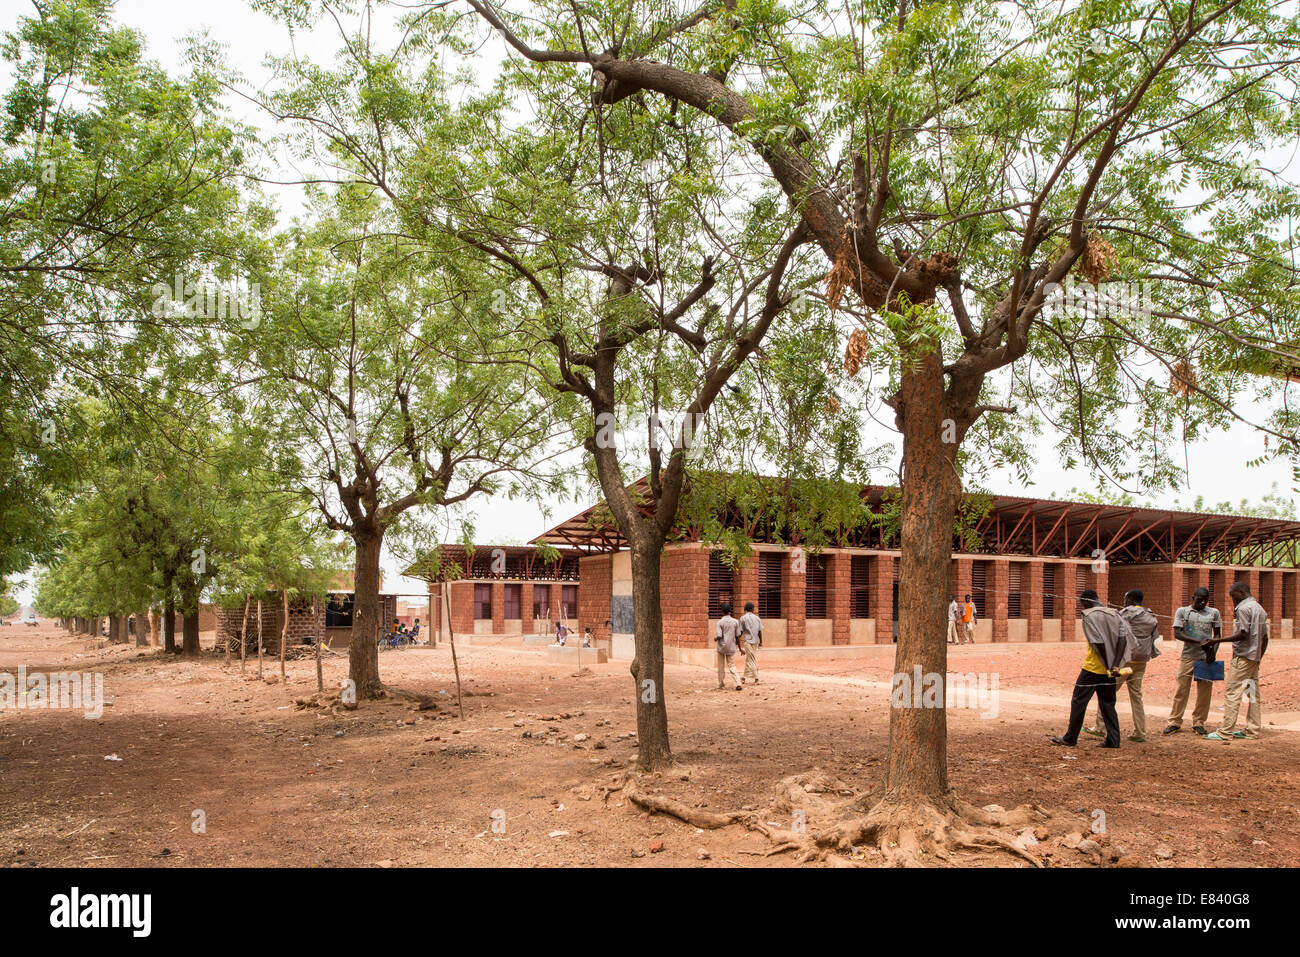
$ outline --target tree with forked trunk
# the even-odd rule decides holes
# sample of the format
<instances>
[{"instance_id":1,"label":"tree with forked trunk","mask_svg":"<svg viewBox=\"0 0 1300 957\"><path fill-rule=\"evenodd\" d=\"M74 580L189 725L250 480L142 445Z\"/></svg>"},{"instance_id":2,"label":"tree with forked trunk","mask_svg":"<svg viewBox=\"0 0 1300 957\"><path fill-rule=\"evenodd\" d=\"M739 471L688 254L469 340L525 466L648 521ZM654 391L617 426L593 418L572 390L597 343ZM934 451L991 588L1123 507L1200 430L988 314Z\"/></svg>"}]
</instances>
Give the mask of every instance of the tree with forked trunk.
<instances>
[{"instance_id":1,"label":"tree with forked trunk","mask_svg":"<svg viewBox=\"0 0 1300 957\"><path fill-rule=\"evenodd\" d=\"M380 193L360 183L317 198L318 220L293 232L284 249L280 276L267 297L274 319L232 347L251 406L277 435L279 448L300 450L272 464L281 487L309 495L328 529L349 535L355 548L353 624L349 673L360 699L383 694L378 668L381 555L386 535L422 508L448 508L494 490L531 495L546 488L545 477L524 465L547 447L549 416L532 391L507 370L469 366L446 359L441 345L463 335L461 290L455 286L456 270L399 237L396 221ZM511 478L524 475L532 485L523 488Z\"/></svg>"}]
</instances>

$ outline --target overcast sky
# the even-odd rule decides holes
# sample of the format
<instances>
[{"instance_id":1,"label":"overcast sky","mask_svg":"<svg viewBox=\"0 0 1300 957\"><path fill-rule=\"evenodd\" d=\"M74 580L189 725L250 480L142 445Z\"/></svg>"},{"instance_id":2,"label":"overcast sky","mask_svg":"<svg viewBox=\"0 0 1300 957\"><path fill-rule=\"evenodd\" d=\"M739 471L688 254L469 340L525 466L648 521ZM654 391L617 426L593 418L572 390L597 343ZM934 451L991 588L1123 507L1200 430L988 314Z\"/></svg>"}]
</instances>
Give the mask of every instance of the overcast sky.
<instances>
[{"instance_id":1,"label":"overcast sky","mask_svg":"<svg viewBox=\"0 0 1300 957\"><path fill-rule=\"evenodd\" d=\"M116 20L137 29L146 37L149 56L171 71L185 70L181 58L185 36L203 30L227 46L227 61L256 87L267 83L270 74L262 65L265 55L298 52L327 63L337 47L337 33L332 24L292 39L284 28L269 17L250 9L242 0L208 0L202 3L179 0L118 0ZM1188 480L1184 490L1153 497L1157 504L1172 507L1203 495L1208 503L1258 498L1275 486L1283 493L1291 495L1291 474L1285 462L1247 470L1242 465L1265 452L1264 438L1244 424L1188 450ZM1087 470L1064 471L1053 447L1056 436L1048 435L1040 445L1032 485L1024 486L1011 473L993 475L987 483L991 491L1040 497L1062 496L1072 488L1094 489L1096 482ZM549 527L533 504L490 499L471 509L479 543L516 543L525 541ZM397 580L395 560L385 556L385 579L389 591L422 591L423 582ZM8 30L18 16L31 12L31 3L0 0L1 22ZM590 505L594 497L587 495L579 505L552 502L552 524ZM897 433L875 424L867 432L868 442L899 445ZM265 127L266 120L233 99L231 105L243 119ZM296 197L290 190L277 193L283 211L290 215L297 211ZM895 477L883 471L877 480L890 484Z\"/></svg>"}]
</instances>

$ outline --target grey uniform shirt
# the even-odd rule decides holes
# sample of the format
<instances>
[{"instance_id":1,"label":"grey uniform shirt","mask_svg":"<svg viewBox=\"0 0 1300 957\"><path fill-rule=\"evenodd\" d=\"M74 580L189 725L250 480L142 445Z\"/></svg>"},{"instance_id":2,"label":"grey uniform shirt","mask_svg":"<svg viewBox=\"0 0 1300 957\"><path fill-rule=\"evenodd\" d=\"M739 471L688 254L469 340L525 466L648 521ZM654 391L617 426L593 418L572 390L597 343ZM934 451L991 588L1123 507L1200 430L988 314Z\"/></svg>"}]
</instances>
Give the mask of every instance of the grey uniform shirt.
<instances>
[{"instance_id":1,"label":"grey uniform shirt","mask_svg":"<svg viewBox=\"0 0 1300 957\"><path fill-rule=\"evenodd\" d=\"M1235 622L1234 632L1247 632L1247 636L1233 643L1233 656L1257 662L1261 657L1263 636L1268 616L1260 603L1252 596L1248 596L1235 606L1234 614Z\"/></svg>"},{"instance_id":2,"label":"grey uniform shirt","mask_svg":"<svg viewBox=\"0 0 1300 957\"><path fill-rule=\"evenodd\" d=\"M727 655L735 654L738 649L737 639L741 630L740 622L728 614L719 620L716 640L717 644L717 650L721 653Z\"/></svg>"},{"instance_id":3,"label":"grey uniform shirt","mask_svg":"<svg viewBox=\"0 0 1300 957\"><path fill-rule=\"evenodd\" d=\"M954 600L949 604L949 621L954 623L959 621L960 615L960 611L958 603Z\"/></svg>"},{"instance_id":4,"label":"grey uniform shirt","mask_svg":"<svg viewBox=\"0 0 1300 957\"><path fill-rule=\"evenodd\" d=\"M1221 615L1217 609L1207 605L1204 611L1198 611L1192 606L1185 606L1178 609L1174 615L1173 628L1183 628L1188 635L1201 641L1214 638L1214 627L1222 627ZM1203 660L1204 652L1199 644L1182 642L1183 648L1181 658L1185 660Z\"/></svg>"},{"instance_id":5,"label":"grey uniform shirt","mask_svg":"<svg viewBox=\"0 0 1300 957\"><path fill-rule=\"evenodd\" d=\"M1140 605L1130 605L1119 609L1119 614L1129 623L1139 647L1139 655L1144 656L1136 659L1142 661L1148 660L1160 654L1153 643L1158 636L1159 623L1154 613Z\"/></svg>"},{"instance_id":6,"label":"grey uniform shirt","mask_svg":"<svg viewBox=\"0 0 1300 957\"><path fill-rule=\"evenodd\" d=\"M746 642L761 647L762 624L760 619L754 612L745 612L738 621L744 633Z\"/></svg>"}]
</instances>

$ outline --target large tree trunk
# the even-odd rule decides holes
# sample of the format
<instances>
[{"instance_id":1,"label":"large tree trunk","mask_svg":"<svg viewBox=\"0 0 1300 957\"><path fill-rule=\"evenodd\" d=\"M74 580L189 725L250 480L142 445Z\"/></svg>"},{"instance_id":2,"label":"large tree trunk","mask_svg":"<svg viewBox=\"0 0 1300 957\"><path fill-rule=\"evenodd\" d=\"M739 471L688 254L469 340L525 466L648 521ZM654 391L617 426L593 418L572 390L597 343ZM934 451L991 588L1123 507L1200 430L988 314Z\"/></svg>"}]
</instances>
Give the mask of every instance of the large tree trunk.
<instances>
[{"instance_id":1,"label":"large tree trunk","mask_svg":"<svg viewBox=\"0 0 1300 957\"><path fill-rule=\"evenodd\" d=\"M136 613L134 623L134 631L135 643L137 647L148 647L150 640L150 613L147 609Z\"/></svg>"},{"instance_id":2,"label":"large tree trunk","mask_svg":"<svg viewBox=\"0 0 1300 957\"><path fill-rule=\"evenodd\" d=\"M176 610L174 600L169 597L165 603L163 613L163 628L164 650L168 653L176 653L175 632L175 626Z\"/></svg>"},{"instance_id":3,"label":"large tree trunk","mask_svg":"<svg viewBox=\"0 0 1300 957\"><path fill-rule=\"evenodd\" d=\"M182 655L188 657L198 656L200 651L199 611L196 607L191 610L187 609L183 615L183 628Z\"/></svg>"},{"instance_id":4,"label":"large tree trunk","mask_svg":"<svg viewBox=\"0 0 1300 957\"><path fill-rule=\"evenodd\" d=\"M903 434L902 503L899 582L899 629L895 672L912 680L918 666L922 675L938 674L946 695L947 652L946 635L946 607L954 525L960 489L955 460L959 439L966 429L948 420L944 396L944 379L938 355L932 353L905 365L898 397L898 418ZM912 695L905 695L907 706L891 708L889 757L884 784L886 800L939 803L947 800L946 713L942 700L939 707L915 707Z\"/></svg>"},{"instance_id":5,"label":"large tree trunk","mask_svg":"<svg viewBox=\"0 0 1300 957\"><path fill-rule=\"evenodd\" d=\"M358 527L353 533L356 552L354 579L353 629L349 649L349 675L355 684L357 699L378 697L382 691L378 668L378 650L377 643L380 625L379 588L380 556L382 541L382 530Z\"/></svg>"},{"instance_id":6,"label":"large tree trunk","mask_svg":"<svg viewBox=\"0 0 1300 957\"><path fill-rule=\"evenodd\" d=\"M150 643L152 647L157 648L162 644L161 631L161 620L159 612L156 608L150 607L149 615Z\"/></svg>"},{"instance_id":7,"label":"large tree trunk","mask_svg":"<svg viewBox=\"0 0 1300 957\"><path fill-rule=\"evenodd\" d=\"M630 668L634 681L639 751L638 768L644 771L653 771L671 765L664 684L664 665L662 615L660 600L660 566L663 543L643 543L632 546L631 565L633 584L634 658Z\"/></svg>"}]
</instances>

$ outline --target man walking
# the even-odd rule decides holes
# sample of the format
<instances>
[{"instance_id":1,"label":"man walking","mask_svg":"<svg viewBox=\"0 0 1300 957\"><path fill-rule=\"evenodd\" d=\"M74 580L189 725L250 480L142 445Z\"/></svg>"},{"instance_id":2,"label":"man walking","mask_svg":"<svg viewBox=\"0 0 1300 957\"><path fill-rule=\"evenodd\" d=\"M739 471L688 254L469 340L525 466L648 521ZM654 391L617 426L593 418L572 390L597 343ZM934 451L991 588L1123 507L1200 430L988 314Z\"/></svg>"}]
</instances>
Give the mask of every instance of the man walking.
<instances>
[{"instance_id":1,"label":"man walking","mask_svg":"<svg viewBox=\"0 0 1300 957\"><path fill-rule=\"evenodd\" d=\"M1167 724L1162 733L1168 735L1180 731L1194 676L1196 663L1203 661L1213 662L1213 646L1205 643L1221 636L1222 623L1219 611L1209 605L1209 588L1199 587L1193 593L1191 605L1179 608L1175 613L1173 624L1174 637L1183 642L1183 651L1176 674L1175 696ZM1194 731L1200 735L1206 735L1213 686L1210 680L1196 680L1196 700L1192 718Z\"/></svg>"},{"instance_id":2,"label":"man walking","mask_svg":"<svg viewBox=\"0 0 1300 957\"><path fill-rule=\"evenodd\" d=\"M1262 724L1262 707L1259 689L1259 674L1260 662L1268 643L1268 617L1262 606L1251 594L1248 584L1238 580L1231 587L1229 593L1234 603L1235 630L1231 636L1213 640L1214 644L1224 641L1233 641L1233 656L1228 670L1223 721L1220 729L1207 735L1207 740L1226 741L1232 739L1258 739ZM1245 732L1234 730L1243 694L1248 699Z\"/></svg>"},{"instance_id":3,"label":"man walking","mask_svg":"<svg viewBox=\"0 0 1300 957\"><path fill-rule=\"evenodd\" d=\"M1141 743L1146 741L1146 726L1142 687L1145 670L1149 661L1160 654L1155 642L1159 636L1157 616L1142 605L1144 594L1140 589L1133 589L1125 594L1125 606L1118 612L1128 623L1134 635L1136 650L1132 659L1126 663L1132 673L1117 676L1116 695L1121 686L1127 686L1132 714L1133 732L1128 739L1133 742ZM1096 737L1103 737L1099 721L1095 721L1091 727L1085 727L1083 732Z\"/></svg>"},{"instance_id":4,"label":"man walking","mask_svg":"<svg viewBox=\"0 0 1300 957\"><path fill-rule=\"evenodd\" d=\"M732 616L732 607L730 603L724 603L720 606L724 616L719 620L717 633L715 640L717 648L718 690L724 690L727 673L729 673L737 691L742 690L741 681L732 661L738 649L738 639L741 633L740 622Z\"/></svg>"},{"instance_id":5,"label":"man walking","mask_svg":"<svg viewBox=\"0 0 1300 957\"><path fill-rule=\"evenodd\" d=\"M955 644L959 643L958 630L958 622L960 614L959 606L954 596L950 593L949 597L948 616L948 644Z\"/></svg>"},{"instance_id":6,"label":"man walking","mask_svg":"<svg viewBox=\"0 0 1300 957\"><path fill-rule=\"evenodd\" d=\"M1133 658L1136 643L1128 622L1112 609L1102 606L1097 591L1088 588L1080 594L1083 628L1087 649L1083 665L1075 686L1072 698L1069 724L1065 735L1048 738L1052 744L1072 747L1076 745L1089 702L1095 692L1105 730L1105 740L1096 747L1120 748L1120 732L1116 708L1116 678L1123 663Z\"/></svg>"},{"instance_id":7,"label":"man walking","mask_svg":"<svg viewBox=\"0 0 1300 957\"><path fill-rule=\"evenodd\" d=\"M739 620L742 631L745 659L745 666L742 685L747 679L756 685L759 683L756 660L758 650L761 646L762 636L762 623L760 618L755 614L753 602L746 602L744 606L744 613Z\"/></svg>"},{"instance_id":8,"label":"man walking","mask_svg":"<svg viewBox=\"0 0 1300 957\"><path fill-rule=\"evenodd\" d=\"M965 596L964 607L962 611L962 619L966 643L975 643L974 632L976 621L976 611L975 606L969 594Z\"/></svg>"}]
</instances>

